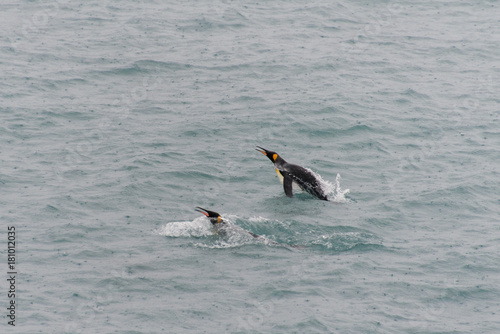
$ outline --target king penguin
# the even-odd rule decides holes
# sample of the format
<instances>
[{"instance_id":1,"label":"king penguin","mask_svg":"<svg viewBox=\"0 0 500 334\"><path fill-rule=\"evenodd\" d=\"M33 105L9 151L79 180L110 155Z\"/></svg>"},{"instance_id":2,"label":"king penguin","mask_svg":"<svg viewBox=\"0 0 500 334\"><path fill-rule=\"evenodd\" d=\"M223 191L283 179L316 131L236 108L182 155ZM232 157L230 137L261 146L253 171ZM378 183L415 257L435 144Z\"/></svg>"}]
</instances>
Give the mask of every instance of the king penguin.
<instances>
[{"instance_id":1,"label":"king penguin","mask_svg":"<svg viewBox=\"0 0 500 334\"><path fill-rule=\"evenodd\" d=\"M214 234L219 234L223 235L225 234L224 227L226 226L226 222L224 221L219 213L201 208L202 207L196 207L195 211L197 211L205 215L209 219L212 224Z\"/></svg>"},{"instance_id":2,"label":"king penguin","mask_svg":"<svg viewBox=\"0 0 500 334\"><path fill-rule=\"evenodd\" d=\"M257 150L267 156L273 163L277 174L280 180L283 185L286 196L293 197L292 184L298 185L301 189L322 200L328 200L327 196L321 186L320 180L309 170L297 165L288 163L275 152L267 150L258 146Z\"/></svg>"},{"instance_id":3,"label":"king penguin","mask_svg":"<svg viewBox=\"0 0 500 334\"><path fill-rule=\"evenodd\" d=\"M231 224L223 219L219 213L201 208L202 207L196 207L195 210L205 215L209 219L212 224L214 234L224 237L227 235L231 228ZM233 232L235 228L243 233L247 233L253 237L268 244L295 248L305 248L304 246L296 245L291 245L283 244L270 240L265 237L243 229L232 224Z\"/></svg>"},{"instance_id":4,"label":"king penguin","mask_svg":"<svg viewBox=\"0 0 500 334\"><path fill-rule=\"evenodd\" d=\"M227 233L226 228L228 227L228 223L222 219L221 215L219 213L201 208L202 207L196 207L195 211L197 211L205 215L210 221L212 223L214 235L215 234L222 236L225 236ZM263 238L263 237L254 233L248 231L244 231L256 238Z\"/></svg>"}]
</instances>

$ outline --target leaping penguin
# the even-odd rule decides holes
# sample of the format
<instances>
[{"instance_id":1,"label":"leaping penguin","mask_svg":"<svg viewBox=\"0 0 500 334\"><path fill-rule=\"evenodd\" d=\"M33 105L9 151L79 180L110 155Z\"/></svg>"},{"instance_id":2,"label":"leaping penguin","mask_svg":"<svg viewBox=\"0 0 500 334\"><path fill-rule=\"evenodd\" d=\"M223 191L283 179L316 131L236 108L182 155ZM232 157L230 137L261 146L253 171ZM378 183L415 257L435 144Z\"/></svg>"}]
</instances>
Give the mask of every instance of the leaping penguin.
<instances>
[{"instance_id":1,"label":"leaping penguin","mask_svg":"<svg viewBox=\"0 0 500 334\"><path fill-rule=\"evenodd\" d=\"M260 149L255 149L267 156L274 164L275 170L280 180L283 185L286 196L293 197L292 184L298 185L301 189L322 200L328 200L327 196L321 186L320 180L309 170L297 165L288 163L275 152L267 150L261 147L257 146Z\"/></svg>"}]
</instances>

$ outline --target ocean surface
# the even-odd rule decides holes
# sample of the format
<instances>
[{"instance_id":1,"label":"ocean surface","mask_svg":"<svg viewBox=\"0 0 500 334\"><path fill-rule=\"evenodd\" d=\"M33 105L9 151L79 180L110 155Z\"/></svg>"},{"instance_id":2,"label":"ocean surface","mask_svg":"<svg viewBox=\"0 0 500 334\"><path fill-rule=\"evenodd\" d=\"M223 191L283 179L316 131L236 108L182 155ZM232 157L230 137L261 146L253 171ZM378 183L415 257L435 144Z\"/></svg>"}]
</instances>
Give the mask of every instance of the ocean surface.
<instances>
[{"instance_id":1,"label":"ocean surface","mask_svg":"<svg viewBox=\"0 0 500 334\"><path fill-rule=\"evenodd\" d=\"M0 3L0 207L2 268L0 332L8 333L500 333L500 5L498 1L294 1L161 1L157 0L89 1L9 1ZM279 153L285 160L311 169L321 177L331 199L324 202L298 190L294 198L287 198L270 161L255 149L257 145ZM7 228L13 226L16 232L16 326L8 325ZM208 219L193 209L198 206L218 212L241 232L230 237L213 234ZM249 237L243 230L262 235L266 239Z\"/></svg>"}]
</instances>

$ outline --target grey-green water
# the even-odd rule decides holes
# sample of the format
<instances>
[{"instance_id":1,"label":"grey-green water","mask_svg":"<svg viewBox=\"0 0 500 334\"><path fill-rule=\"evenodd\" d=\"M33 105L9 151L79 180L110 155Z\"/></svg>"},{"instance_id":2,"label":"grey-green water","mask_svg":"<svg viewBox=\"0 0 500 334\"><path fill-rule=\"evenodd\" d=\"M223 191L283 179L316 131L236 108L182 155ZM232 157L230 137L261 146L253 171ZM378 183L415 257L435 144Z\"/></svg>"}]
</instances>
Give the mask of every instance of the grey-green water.
<instances>
[{"instance_id":1,"label":"grey-green water","mask_svg":"<svg viewBox=\"0 0 500 334\"><path fill-rule=\"evenodd\" d=\"M500 231L499 170L500 12L496 1L471 2L425 1L408 3L359 1L311 2L222 2L80 1L4 1L0 6L0 216L4 255L2 270L7 277L7 226L16 226L17 271L16 326L7 325L8 283L1 284L2 332L29 333L496 333L500 332ZM269 160L254 149L258 145L278 152L288 161L313 169L331 186L333 201L320 201L302 192L287 199ZM236 225L278 243L304 246L292 248L242 236L227 239L211 234L209 223L193 209L198 206L214 210Z\"/></svg>"}]
</instances>

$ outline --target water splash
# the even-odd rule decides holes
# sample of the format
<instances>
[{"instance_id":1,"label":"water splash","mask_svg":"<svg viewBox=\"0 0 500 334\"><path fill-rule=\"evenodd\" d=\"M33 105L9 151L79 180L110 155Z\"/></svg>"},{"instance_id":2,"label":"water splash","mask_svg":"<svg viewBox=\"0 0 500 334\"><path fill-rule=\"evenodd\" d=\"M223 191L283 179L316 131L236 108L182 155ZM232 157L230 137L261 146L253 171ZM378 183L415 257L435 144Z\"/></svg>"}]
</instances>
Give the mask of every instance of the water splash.
<instances>
[{"instance_id":1,"label":"water splash","mask_svg":"<svg viewBox=\"0 0 500 334\"><path fill-rule=\"evenodd\" d=\"M321 176L308 168L305 168L310 172L318 179L321 185L322 190L327 197L329 201L337 203L346 203L350 201L346 196L350 191L349 189L342 189L340 183L341 176L338 172L334 183L332 183L323 179Z\"/></svg>"},{"instance_id":2,"label":"water splash","mask_svg":"<svg viewBox=\"0 0 500 334\"><path fill-rule=\"evenodd\" d=\"M211 224L205 217L199 217L191 221L170 222L160 227L153 232L156 234L169 237L186 237L205 238L207 242L198 242L193 245L204 248L231 248L238 247L249 244L253 244L274 245L275 243L263 236L257 237L252 236L248 231L232 222L238 218L233 215L224 215L224 219L226 223L223 236L215 234Z\"/></svg>"},{"instance_id":3,"label":"water splash","mask_svg":"<svg viewBox=\"0 0 500 334\"><path fill-rule=\"evenodd\" d=\"M360 245L367 244L377 243L377 238L364 232L358 231L345 231L341 232L341 231L324 234L319 235L309 241L310 246L317 246L321 248L321 249L339 251L346 251Z\"/></svg>"},{"instance_id":4,"label":"water splash","mask_svg":"<svg viewBox=\"0 0 500 334\"><path fill-rule=\"evenodd\" d=\"M211 224L205 217L199 217L191 221L184 221L167 223L155 230L156 234L173 238L183 237L192 238L188 245L192 247L208 249L232 249L247 246L264 246L302 250L336 252L342 252L365 247L369 249L382 246L382 240L376 235L369 231L345 226L320 226L297 221L290 221L270 220L260 216L256 216L245 219L232 215L223 215L224 219L228 225L224 230L224 234L214 234ZM256 237L252 233L257 233L260 237Z\"/></svg>"},{"instance_id":5,"label":"water splash","mask_svg":"<svg viewBox=\"0 0 500 334\"><path fill-rule=\"evenodd\" d=\"M252 223L266 223L270 221L270 219L260 216L259 216L248 217L248 221Z\"/></svg>"},{"instance_id":6,"label":"water splash","mask_svg":"<svg viewBox=\"0 0 500 334\"><path fill-rule=\"evenodd\" d=\"M208 236L213 234L212 229L211 223L203 217L198 217L192 221L188 221L172 222L160 227L153 232L163 236L174 237L201 237Z\"/></svg>"},{"instance_id":7,"label":"water splash","mask_svg":"<svg viewBox=\"0 0 500 334\"><path fill-rule=\"evenodd\" d=\"M333 189L331 191L331 197L329 196L327 197L331 198L331 201L339 203L345 203L350 201L349 199L345 197L350 191L349 189L342 189L340 185L340 179L341 177L339 173L338 173L335 180L335 184L334 186L330 184L329 185L329 186L333 186ZM330 192L326 192L329 194L330 196Z\"/></svg>"}]
</instances>

